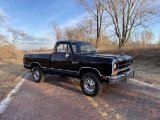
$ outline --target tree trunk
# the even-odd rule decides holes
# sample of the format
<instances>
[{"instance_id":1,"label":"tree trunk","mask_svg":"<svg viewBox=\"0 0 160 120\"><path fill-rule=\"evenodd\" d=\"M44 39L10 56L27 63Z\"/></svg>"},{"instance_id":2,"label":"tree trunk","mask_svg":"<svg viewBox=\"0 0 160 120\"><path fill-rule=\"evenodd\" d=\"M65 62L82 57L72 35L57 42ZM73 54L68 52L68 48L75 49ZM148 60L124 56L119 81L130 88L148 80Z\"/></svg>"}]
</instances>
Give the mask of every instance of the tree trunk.
<instances>
[{"instance_id":1,"label":"tree trunk","mask_svg":"<svg viewBox=\"0 0 160 120\"><path fill-rule=\"evenodd\" d=\"M121 49L123 45L122 46L122 41L120 39L119 42L118 49L120 50Z\"/></svg>"},{"instance_id":2,"label":"tree trunk","mask_svg":"<svg viewBox=\"0 0 160 120\"><path fill-rule=\"evenodd\" d=\"M99 44L99 34L96 39L96 48L98 48Z\"/></svg>"},{"instance_id":3,"label":"tree trunk","mask_svg":"<svg viewBox=\"0 0 160 120\"><path fill-rule=\"evenodd\" d=\"M96 44L96 48L98 48L99 38L99 9L97 7L97 33Z\"/></svg>"}]
</instances>

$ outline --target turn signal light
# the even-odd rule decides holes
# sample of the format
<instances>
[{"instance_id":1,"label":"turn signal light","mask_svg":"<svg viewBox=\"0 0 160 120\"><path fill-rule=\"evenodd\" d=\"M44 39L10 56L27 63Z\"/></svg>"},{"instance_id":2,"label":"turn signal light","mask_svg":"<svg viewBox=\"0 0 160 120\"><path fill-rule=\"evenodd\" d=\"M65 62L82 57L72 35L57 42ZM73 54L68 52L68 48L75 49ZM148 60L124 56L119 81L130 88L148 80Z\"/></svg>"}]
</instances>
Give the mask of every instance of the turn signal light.
<instances>
[{"instance_id":1,"label":"turn signal light","mask_svg":"<svg viewBox=\"0 0 160 120\"><path fill-rule=\"evenodd\" d=\"M113 73L113 75L116 75L118 72L118 70L114 70Z\"/></svg>"}]
</instances>

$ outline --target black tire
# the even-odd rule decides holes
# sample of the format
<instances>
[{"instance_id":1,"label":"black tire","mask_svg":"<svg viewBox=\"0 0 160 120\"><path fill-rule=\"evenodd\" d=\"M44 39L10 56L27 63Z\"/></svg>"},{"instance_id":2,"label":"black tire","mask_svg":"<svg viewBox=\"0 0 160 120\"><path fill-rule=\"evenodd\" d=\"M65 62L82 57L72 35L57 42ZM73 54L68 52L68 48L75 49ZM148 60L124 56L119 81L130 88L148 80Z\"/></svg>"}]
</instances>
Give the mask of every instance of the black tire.
<instances>
[{"instance_id":1,"label":"black tire","mask_svg":"<svg viewBox=\"0 0 160 120\"><path fill-rule=\"evenodd\" d=\"M100 79L96 74L92 73L88 73L84 74L81 78L80 85L83 93L88 96L95 96L99 95L102 91L103 87L103 84L101 84Z\"/></svg>"},{"instance_id":2,"label":"black tire","mask_svg":"<svg viewBox=\"0 0 160 120\"><path fill-rule=\"evenodd\" d=\"M36 83L43 82L45 78L45 76L43 72L41 71L40 67L34 67L33 70L32 75L33 79Z\"/></svg>"}]
</instances>

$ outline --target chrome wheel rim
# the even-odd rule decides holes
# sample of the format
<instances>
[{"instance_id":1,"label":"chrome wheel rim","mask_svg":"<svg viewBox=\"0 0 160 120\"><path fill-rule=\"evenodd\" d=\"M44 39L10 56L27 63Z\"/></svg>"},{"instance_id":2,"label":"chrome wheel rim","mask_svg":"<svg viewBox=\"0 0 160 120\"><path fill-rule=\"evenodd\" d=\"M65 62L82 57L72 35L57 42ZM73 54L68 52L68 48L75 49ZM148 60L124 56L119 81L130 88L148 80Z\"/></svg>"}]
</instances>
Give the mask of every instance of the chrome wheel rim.
<instances>
[{"instance_id":1,"label":"chrome wheel rim","mask_svg":"<svg viewBox=\"0 0 160 120\"><path fill-rule=\"evenodd\" d=\"M35 70L33 76L33 77L35 81L39 80L40 76L40 75L39 71Z\"/></svg>"},{"instance_id":2,"label":"chrome wheel rim","mask_svg":"<svg viewBox=\"0 0 160 120\"><path fill-rule=\"evenodd\" d=\"M96 84L94 80L91 78L85 78L84 81L84 91L89 94L92 94L94 92L95 88L95 84Z\"/></svg>"}]
</instances>

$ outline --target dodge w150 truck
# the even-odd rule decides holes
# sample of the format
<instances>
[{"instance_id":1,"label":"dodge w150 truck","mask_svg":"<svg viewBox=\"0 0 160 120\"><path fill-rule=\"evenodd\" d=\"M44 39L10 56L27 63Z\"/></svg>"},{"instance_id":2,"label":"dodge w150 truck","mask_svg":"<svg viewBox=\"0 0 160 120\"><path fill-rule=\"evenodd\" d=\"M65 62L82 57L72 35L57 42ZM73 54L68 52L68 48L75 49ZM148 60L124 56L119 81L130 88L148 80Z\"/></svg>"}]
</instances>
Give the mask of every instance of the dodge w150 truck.
<instances>
[{"instance_id":1,"label":"dodge w150 truck","mask_svg":"<svg viewBox=\"0 0 160 120\"><path fill-rule=\"evenodd\" d=\"M31 70L32 72L33 80L38 83L44 81L45 77L45 74L58 75L73 77L80 78L80 85L82 90L85 95L91 96L95 96L101 93L101 92L103 88L103 84L113 84L117 83L126 82L128 78L133 77L134 77L134 71L132 68L132 57L122 54L122 55L100 54L96 51L96 50L90 43L81 41L69 40L65 40L63 41L57 41L54 48L52 53L45 53L25 54L24 57L24 67Z\"/></svg>"}]
</instances>

